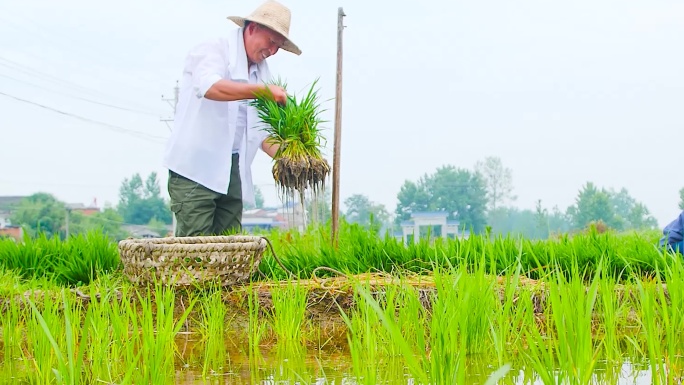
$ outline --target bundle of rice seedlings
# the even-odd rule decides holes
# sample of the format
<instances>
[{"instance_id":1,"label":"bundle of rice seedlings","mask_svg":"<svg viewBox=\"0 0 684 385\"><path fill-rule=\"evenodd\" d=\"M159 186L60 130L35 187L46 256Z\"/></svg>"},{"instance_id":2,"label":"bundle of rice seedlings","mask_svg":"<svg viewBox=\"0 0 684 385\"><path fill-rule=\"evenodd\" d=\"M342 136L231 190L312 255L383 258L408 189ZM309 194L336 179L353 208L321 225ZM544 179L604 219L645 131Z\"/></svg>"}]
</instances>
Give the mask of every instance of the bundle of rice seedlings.
<instances>
[{"instance_id":1,"label":"bundle of rice seedlings","mask_svg":"<svg viewBox=\"0 0 684 385\"><path fill-rule=\"evenodd\" d=\"M261 93L257 94L255 99L249 103L257 109L259 118L265 123L264 129L268 134L267 143L280 145L274 157L274 163L272 171L276 184L287 197L292 197L294 193L298 192L303 204L305 190L310 188L315 196L324 189L326 178L330 171L330 167L327 161L322 157L321 148L325 139L321 133L320 124L324 122L319 117L321 113L318 92L315 88L318 78L312 84L305 96L299 100L293 95L289 95L286 104L282 105L274 101L268 89ZM281 87L287 90L287 85L279 79L270 83Z\"/></svg>"}]
</instances>

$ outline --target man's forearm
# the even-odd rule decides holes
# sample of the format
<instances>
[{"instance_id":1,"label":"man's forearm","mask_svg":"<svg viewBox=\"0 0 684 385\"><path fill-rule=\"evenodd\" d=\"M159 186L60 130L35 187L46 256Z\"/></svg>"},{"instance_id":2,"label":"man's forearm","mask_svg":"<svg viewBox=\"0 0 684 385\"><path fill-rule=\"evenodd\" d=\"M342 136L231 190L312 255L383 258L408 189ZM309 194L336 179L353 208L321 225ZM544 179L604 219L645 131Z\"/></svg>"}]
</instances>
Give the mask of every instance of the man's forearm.
<instances>
[{"instance_id":1,"label":"man's forearm","mask_svg":"<svg viewBox=\"0 0 684 385\"><path fill-rule=\"evenodd\" d=\"M264 85L252 84L236 82L224 79L221 79L211 86L204 96L208 99L216 101L234 101L238 100L251 99L255 98L255 92L264 90Z\"/></svg>"},{"instance_id":2,"label":"man's forearm","mask_svg":"<svg viewBox=\"0 0 684 385\"><path fill-rule=\"evenodd\" d=\"M279 144L271 143L267 137L262 143L262 150L266 153L272 158L274 158L279 148Z\"/></svg>"}]
</instances>

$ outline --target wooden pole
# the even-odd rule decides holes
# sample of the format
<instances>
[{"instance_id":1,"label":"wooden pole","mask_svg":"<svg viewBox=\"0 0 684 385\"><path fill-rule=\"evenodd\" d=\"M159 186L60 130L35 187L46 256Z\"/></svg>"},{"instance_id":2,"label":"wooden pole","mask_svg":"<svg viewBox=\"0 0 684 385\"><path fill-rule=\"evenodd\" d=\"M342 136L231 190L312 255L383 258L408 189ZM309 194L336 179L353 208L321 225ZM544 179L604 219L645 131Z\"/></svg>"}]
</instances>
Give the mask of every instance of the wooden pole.
<instances>
[{"instance_id":1,"label":"wooden pole","mask_svg":"<svg viewBox=\"0 0 684 385\"><path fill-rule=\"evenodd\" d=\"M339 208L340 160L341 122L342 83L342 35L344 27L343 22L344 12L341 6L338 10L337 52L336 90L335 107L334 142L333 169L332 214L332 242L334 247L337 247L339 212Z\"/></svg>"}]
</instances>

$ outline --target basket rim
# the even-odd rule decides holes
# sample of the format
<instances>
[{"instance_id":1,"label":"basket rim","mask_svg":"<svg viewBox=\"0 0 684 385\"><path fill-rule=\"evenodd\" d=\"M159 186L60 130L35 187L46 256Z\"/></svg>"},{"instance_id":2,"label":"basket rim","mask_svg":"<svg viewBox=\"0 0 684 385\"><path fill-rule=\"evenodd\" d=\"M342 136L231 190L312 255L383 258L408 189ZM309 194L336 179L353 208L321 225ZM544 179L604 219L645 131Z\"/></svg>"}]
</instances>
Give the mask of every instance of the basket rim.
<instances>
[{"instance_id":1,"label":"basket rim","mask_svg":"<svg viewBox=\"0 0 684 385\"><path fill-rule=\"evenodd\" d=\"M165 237L143 238L129 238L120 240L119 245L141 244L150 245L148 244L161 245L175 245L179 246L202 245L230 244L235 245L243 245L249 243L263 243L267 241L264 236L245 236L231 235L229 236L203 236L181 237Z\"/></svg>"}]
</instances>

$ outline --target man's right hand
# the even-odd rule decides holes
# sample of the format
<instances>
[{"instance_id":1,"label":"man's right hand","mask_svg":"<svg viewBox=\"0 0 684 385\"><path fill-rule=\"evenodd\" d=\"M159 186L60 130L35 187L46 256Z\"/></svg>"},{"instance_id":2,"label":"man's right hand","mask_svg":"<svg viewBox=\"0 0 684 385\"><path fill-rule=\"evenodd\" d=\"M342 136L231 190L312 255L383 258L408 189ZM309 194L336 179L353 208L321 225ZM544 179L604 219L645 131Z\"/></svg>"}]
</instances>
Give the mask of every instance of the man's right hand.
<instances>
[{"instance_id":1,"label":"man's right hand","mask_svg":"<svg viewBox=\"0 0 684 385\"><path fill-rule=\"evenodd\" d=\"M285 105L287 101L287 94L285 90L281 87L274 85L268 85L269 90L273 97L276 102L282 105Z\"/></svg>"}]
</instances>

